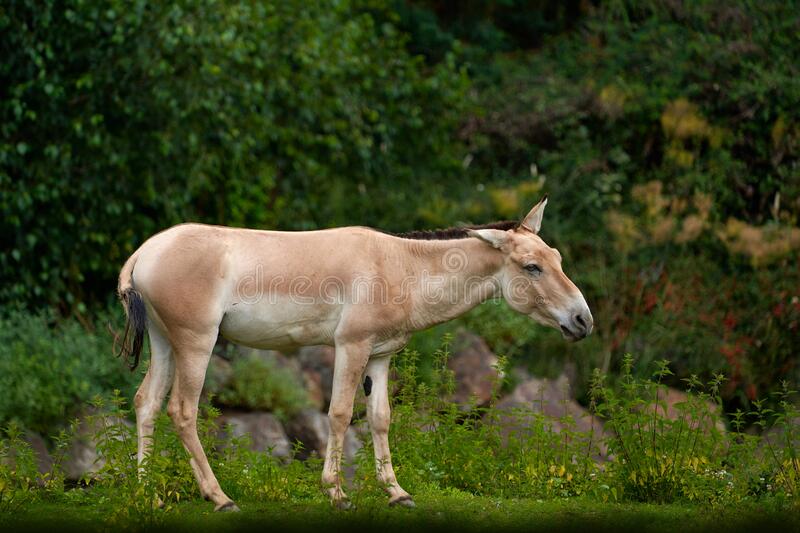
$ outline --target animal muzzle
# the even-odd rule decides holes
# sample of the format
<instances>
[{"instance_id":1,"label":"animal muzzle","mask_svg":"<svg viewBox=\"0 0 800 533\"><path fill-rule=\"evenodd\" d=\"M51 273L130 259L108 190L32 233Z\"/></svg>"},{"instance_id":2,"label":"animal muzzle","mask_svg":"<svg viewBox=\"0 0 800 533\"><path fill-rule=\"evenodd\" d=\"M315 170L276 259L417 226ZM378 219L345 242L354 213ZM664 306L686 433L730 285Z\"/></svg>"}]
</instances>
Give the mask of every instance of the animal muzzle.
<instances>
[{"instance_id":1,"label":"animal muzzle","mask_svg":"<svg viewBox=\"0 0 800 533\"><path fill-rule=\"evenodd\" d=\"M564 337L569 340L576 341L583 339L591 333L593 328L593 317L586 304L584 304L572 312L559 322L560 328Z\"/></svg>"}]
</instances>

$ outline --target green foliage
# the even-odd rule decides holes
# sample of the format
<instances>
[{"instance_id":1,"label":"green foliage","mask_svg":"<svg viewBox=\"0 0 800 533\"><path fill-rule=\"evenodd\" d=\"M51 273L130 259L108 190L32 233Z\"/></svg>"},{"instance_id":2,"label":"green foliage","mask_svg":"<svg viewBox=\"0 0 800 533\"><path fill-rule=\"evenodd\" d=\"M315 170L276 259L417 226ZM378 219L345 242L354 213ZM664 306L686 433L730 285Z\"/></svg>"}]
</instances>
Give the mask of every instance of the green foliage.
<instances>
[{"instance_id":1,"label":"green foliage","mask_svg":"<svg viewBox=\"0 0 800 533\"><path fill-rule=\"evenodd\" d=\"M418 353L409 350L396 359L393 386L399 391L394 400L390 442L399 482L413 494L471 498L477 496L520 499L669 503L690 502L724 509L755 502L787 509L798 502L798 410L792 399L793 392L785 384L778 401L780 411L772 411L759 401L754 412L735 414L732 433L717 428L721 375L704 387L696 378L687 379L687 400L674 406L678 415L668 413L662 381L671 374L667 361L660 362L650 378L635 378L632 356L625 357L622 381L612 387L598 371L593 381L591 409L605 421L605 432L593 424L589 431L580 432L571 416L548 418L535 409L500 410L494 398L488 407L460 409L445 399L455 390L451 372L447 370L448 344L433 353L433 381L420 380L417 370ZM83 481L88 488L64 491L58 472L37 475L34 456L13 425L0 440L0 495L6 510L41 501L104 502L111 523L160 524L184 502L201 500L186 452L166 415L158 417L152 450L140 467L136 463L135 428L123 421L131 415L118 391L110 402L94 399L92 421L103 467ZM225 491L237 501L327 503L320 485L320 459L282 461L267 454L248 451L247 437L224 440L215 420L220 412L208 405L202 405L197 429L211 466ZM378 498L386 505L382 489L376 482L369 436L357 457L351 494L355 503L372 505ZM764 432L762 436L744 434L741 430L749 416ZM601 444L610 450L604 462L599 462Z\"/></svg>"},{"instance_id":2,"label":"green foliage","mask_svg":"<svg viewBox=\"0 0 800 533\"><path fill-rule=\"evenodd\" d=\"M186 494L199 494L196 484L192 485L193 478L187 455L175 438L159 439L159 453L149 455L143 464L141 474L135 459L137 449L136 428L125 422L131 414L124 399L116 392L108 403L98 396L93 401L94 414L87 418L87 424L98 429L92 438L103 464L96 473L86 475L83 482L101 486L114 486L119 490L118 503L108 517L111 523L135 518L149 524L157 522L161 514L159 510L162 501L167 511ZM163 429L163 420L159 420L159 427Z\"/></svg>"},{"instance_id":3,"label":"green foliage","mask_svg":"<svg viewBox=\"0 0 800 533\"><path fill-rule=\"evenodd\" d=\"M395 1L393 6L400 18L400 27L410 34L409 48L412 52L422 54L431 62L441 61L449 51L457 50L470 67L484 75L497 74L486 57L496 53L538 47L550 36L575 26L580 20L584 8L580 1L572 0L555 2L548 0L485 0L459 4L445 3L426 0Z\"/></svg>"},{"instance_id":4,"label":"green foliage","mask_svg":"<svg viewBox=\"0 0 800 533\"><path fill-rule=\"evenodd\" d=\"M692 501L701 498L711 498L712 502L719 496L725 496L725 489L733 489L732 476L725 469L713 470L722 464L722 437L715 423L715 414L706 402L710 399L719 402L720 376L710 384L711 395L702 392L690 395L688 401L677 405L678 415L673 419L667 418L664 400L668 390L660 382L671 373L667 361L660 361L653 380L636 380L631 373L633 365L631 356L627 354L624 363L620 396L602 386L602 378L598 373L592 393L598 413L605 418L612 431L610 451L619 457L611 470L625 497L640 501L669 502L681 497ZM689 386L694 387L700 383L693 380Z\"/></svg>"},{"instance_id":5,"label":"green foliage","mask_svg":"<svg viewBox=\"0 0 800 533\"><path fill-rule=\"evenodd\" d=\"M56 321L52 313L36 313L14 311L0 317L0 388L3 392L0 402L0 426L15 421L26 428L45 433L52 433L67 425L67 421L87 402L96 395L105 394L116 388L124 390L127 397L131 397L142 375L131 373L112 352L113 339L105 330L106 319L98 319L90 331L76 320Z\"/></svg>"},{"instance_id":6,"label":"green foliage","mask_svg":"<svg viewBox=\"0 0 800 533\"><path fill-rule=\"evenodd\" d=\"M605 473L624 499L661 503L680 500L719 505L770 495L791 500L797 496L798 451L797 407L790 398L793 393L784 382L777 412L765 407L765 401L754 401L755 410L746 414L741 411L733 414L733 433L727 433L721 425L718 408L721 404L720 391L725 379L719 374L704 386L695 376L686 379L688 394L686 400L674 405L675 413L670 417L665 402L668 391L661 383L671 372L667 361L659 361L651 379L635 378L633 372L633 357L628 354L624 357L622 378L616 390L607 386L603 375L596 371L592 384L591 398L596 411L611 432L608 442L610 452L617 456ZM747 416L762 430L762 437L741 432Z\"/></svg>"},{"instance_id":7,"label":"green foliage","mask_svg":"<svg viewBox=\"0 0 800 533\"><path fill-rule=\"evenodd\" d=\"M432 487L440 489L453 488L473 494L512 497L524 496L545 498L583 495L597 468L592 461L599 440L597 436L578 435L574 420L566 417L557 420L562 429L554 429L553 422L540 412L523 409L499 412L492 403L488 408L473 407L465 412L448 399L454 389L452 374L446 367L450 347L446 343L434 356L433 380L420 380L416 370L419 354L408 350L396 358L397 375L401 389L394 405L390 444L399 481L412 492ZM501 383L494 385L496 399Z\"/></svg>"},{"instance_id":8,"label":"green foliage","mask_svg":"<svg viewBox=\"0 0 800 533\"><path fill-rule=\"evenodd\" d=\"M793 37L797 14L795 2L720 4L716 2L697 2L681 6L658 2L613 2L587 14L584 30L555 38L534 55L494 58L495 66L503 71L503 81L489 83L480 93L480 107L492 111L491 119L478 114L466 132L473 159L468 171L511 183L531 178L531 163L547 176L546 188L559 202L551 202L550 211L566 215L561 225L579 229L608 207L619 204L630 185L657 178L686 198L696 189L714 196L716 216L734 216L758 222L772 218L771 208L777 192L783 199L781 219L797 220L800 181L793 170L799 155L797 140L799 91L793 67L798 49ZM583 231L573 237L597 239Z\"/></svg>"},{"instance_id":9,"label":"green foliage","mask_svg":"<svg viewBox=\"0 0 800 533\"><path fill-rule=\"evenodd\" d=\"M269 411L284 421L305 407L310 405L305 386L291 370L280 366L273 361L256 357L246 357L234 361L232 375L220 389L215 399L216 403L226 406Z\"/></svg>"},{"instance_id":10,"label":"green foliage","mask_svg":"<svg viewBox=\"0 0 800 533\"><path fill-rule=\"evenodd\" d=\"M151 451L140 466L135 461L137 444L135 427L121 422L130 416L125 399L116 394L109 403L97 397L92 403L97 413L88 421L100 429L94 438L103 463L99 471L87 477L84 482L109 499L114 511L109 520L123 523L132 519L149 524L160 523L180 502L202 499L189 461L189 457L168 416L163 412L157 417ZM216 420L220 412L211 405L203 404L198 419L198 434L212 468L223 487L232 498L278 502L301 498L317 501L321 498L317 470L320 461L293 461L284 466L271 455L253 452L248 449L249 437L239 437L222 440L220 429Z\"/></svg>"},{"instance_id":11,"label":"green foliage","mask_svg":"<svg viewBox=\"0 0 800 533\"><path fill-rule=\"evenodd\" d=\"M781 385L781 390L776 393L778 409L774 410L767 408L763 400L754 400L754 411L749 414L756 417L756 425L764 430L771 426L771 430L765 434L763 441L762 454L766 456L771 465L777 472L774 477L775 489L780 490L789 497L800 494L800 410L794 398L796 391L790 389L788 383L784 381ZM765 482L762 476L758 481ZM767 485L768 490L773 488Z\"/></svg>"},{"instance_id":12,"label":"green foliage","mask_svg":"<svg viewBox=\"0 0 800 533\"><path fill-rule=\"evenodd\" d=\"M450 136L463 103L464 80L449 61L430 69L404 51L404 40L382 2L221 2L217 1L164 3L95 0L84 2L13 3L0 10L0 48L7 51L0 67L0 211L0 301L18 300L33 306L56 303L67 309L106 298L125 259L144 239L168 225L189 220L257 227L311 228L355 221L377 224L399 219L399 206L435 184L429 180L450 176L458 163Z\"/></svg>"},{"instance_id":13,"label":"green foliage","mask_svg":"<svg viewBox=\"0 0 800 533\"><path fill-rule=\"evenodd\" d=\"M23 440L21 432L18 427L12 424L6 429L4 437L0 442L0 513L11 513L37 497L36 483L39 476L35 456L29 445Z\"/></svg>"},{"instance_id":14,"label":"green foliage","mask_svg":"<svg viewBox=\"0 0 800 533\"><path fill-rule=\"evenodd\" d=\"M582 496L604 500L658 502L684 501L715 505L727 505L768 496L792 502L797 498L798 411L785 384L775 412L765 407L737 417L736 430L729 434L721 423L720 395L725 379L720 375L714 376L704 387L695 376L686 379L686 399L667 408L668 389L662 384L672 373L667 362L661 360L650 378L637 378L632 357L625 356L622 380L610 386L599 371L594 374L590 396L590 410L604 421L605 432L593 424L588 432L578 431L572 417L548 418L539 411L525 408L502 412L493 404L486 408L473 408L465 412L445 400L452 391L452 377L446 367L447 345L433 356L435 362L433 380L420 380L416 370L418 355L413 350L397 358L396 369L400 390L393 408L393 424L390 439L399 482L412 491L457 489L471 494L510 497L560 498ZM760 437L741 433L745 417L771 434ZM608 449L609 461L602 465L597 462L602 444Z\"/></svg>"},{"instance_id":15,"label":"green foliage","mask_svg":"<svg viewBox=\"0 0 800 533\"><path fill-rule=\"evenodd\" d=\"M475 100L458 129L467 152L463 182L433 209L422 210L429 225L448 225L461 220L479 221L520 216L544 192L551 196L541 235L563 253L565 271L584 292L596 319L594 336L577 346L565 346L557 336L526 325L501 306L481 306L462 322L486 338L495 351L521 357L538 373L557 373L564 360L577 367L585 397L593 366L616 372L626 350L639 354L642 365L665 358L675 363L671 386L696 372L705 382L721 367L730 378L721 393L726 409L750 409L750 400L775 390L780 379L800 380L797 352L798 275L800 176L796 170L800 153L800 91L795 70L799 51L795 34L799 11L795 2L721 4L717 2L607 2L602 4L483 2L457 7L421 0L398 5L402 25L413 36L408 46L434 62L450 49L471 69ZM521 27L542 29L543 45L532 52L505 18L509 10ZM536 15L550 22L544 26L530 20Z\"/></svg>"},{"instance_id":16,"label":"green foliage","mask_svg":"<svg viewBox=\"0 0 800 533\"><path fill-rule=\"evenodd\" d=\"M14 3L0 10L0 47L7 52L0 71L0 301L88 314L110 298L120 264L147 237L170 224L188 220L266 228L304 229L347 224L366 224L397 230L518 217L545 192L551 196L542 235L562 252L566 272L584 292L595 316L595 333L583 343L565 345L557 332L543 330L501 305L483 304L460 323L483 335L496 352L518 358L540 374L557 374L565 364L576 370L580 400L588 402L592 368L615 375L628 351L639 354L635 378L646 377L651 362L673 360L671 386L694 374L706 383L722 368L728 377L719 393L726 411L750 412L759 396L767 398L759 409L777 409L779 380L800 381L796 342L800 318L800 229L800 87L798 80L797 2L524 2L512 0L457 3L354 0L334 4L235 2L122 3L118 0L90 0L81 2ZM0 424L12 418L42 430L62 422L70 407L98 392L132 388L133 381L118 375L96 334L87 336L77 323L56 324L49 316L26 330L6 321L0 333L0 384L11 393L0 402ZM436 336L454 325L416 338L426 382ZM265 405L275 401L251 382L235 402Z\"/></svg>"},{"instance_id":17,"label":"green foliage","mask_svg":"<svg viewBox=\"0 0 800 533\"><path fill-rule=\"evenodd\" d=\"M64 477L61 471L61 466L68 443L67 433L63 431L54 439L54 448L53 461L49 471L40 472L38 466L35 453L29 444L23 431L14 423L10 423L0 431L0 515L12 514L27 504L38 502L60 496L64 489Z\"/></svg>"}]
</instances>

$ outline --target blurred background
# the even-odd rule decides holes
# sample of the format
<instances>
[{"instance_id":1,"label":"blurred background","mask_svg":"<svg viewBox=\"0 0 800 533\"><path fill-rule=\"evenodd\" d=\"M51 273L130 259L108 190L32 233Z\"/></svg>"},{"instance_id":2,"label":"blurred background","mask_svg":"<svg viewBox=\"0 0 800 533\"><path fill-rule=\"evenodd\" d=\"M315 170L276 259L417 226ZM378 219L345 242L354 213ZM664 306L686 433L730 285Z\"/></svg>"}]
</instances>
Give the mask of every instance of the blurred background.
<instances>
[{"instance_id":1,"label":"blurred background","mask_svg":"<svg viewBox=\"0 0 800 533\"><path fill-rule=\"evenodd\" d=\"M800 309L800 7L794 2L503 0L470 2L362 0L328 2L219 0L166 2L87 0L2 3L0 20L0 424L14 420L46 434L61 426L95 395L119 389L130 398L145 368L130 373L112 353L112 333L125 323L115 296L117 275L126 258L151 234L178 222L193 221L267 229L299 230L363 224L395 232L522 217L544 193L550 196L541 236L563 254L565 271L584 292L596 318L595 335L574 345L498 303L486 303L456 322L414 336L422 366L445 334L464 328L482 337L491 350L539 377L569 376L578 401L586 404L587 384L593 367L615 374L628 351L638 361L636 371L649 376L657 360L668 359L675 388L695 373L702 381L724 372L723 403L728 412L770 396L784 379L797 386ZM245 409L253 396L279 394L254 381L219 393Z\"/></svg>"}]
</instances>

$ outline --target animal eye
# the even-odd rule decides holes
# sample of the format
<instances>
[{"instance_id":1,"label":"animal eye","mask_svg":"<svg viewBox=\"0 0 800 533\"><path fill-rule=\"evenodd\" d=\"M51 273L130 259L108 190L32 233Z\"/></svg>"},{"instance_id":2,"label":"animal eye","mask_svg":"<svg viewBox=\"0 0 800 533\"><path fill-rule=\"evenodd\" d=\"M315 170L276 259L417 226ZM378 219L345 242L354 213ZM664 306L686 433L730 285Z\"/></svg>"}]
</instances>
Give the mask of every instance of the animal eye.
<instances>
[{"instance_id":1,"label":"animal eye","mask_svg":"<svg viewBox=\"0 0 800 533\"><path fill-rule=\"evenodd\" d=\"M537 275L538 275L542 273L542 268L535 264L529 264L524 267L526 271L532 274Z\"/></svg>"}]
</instances>

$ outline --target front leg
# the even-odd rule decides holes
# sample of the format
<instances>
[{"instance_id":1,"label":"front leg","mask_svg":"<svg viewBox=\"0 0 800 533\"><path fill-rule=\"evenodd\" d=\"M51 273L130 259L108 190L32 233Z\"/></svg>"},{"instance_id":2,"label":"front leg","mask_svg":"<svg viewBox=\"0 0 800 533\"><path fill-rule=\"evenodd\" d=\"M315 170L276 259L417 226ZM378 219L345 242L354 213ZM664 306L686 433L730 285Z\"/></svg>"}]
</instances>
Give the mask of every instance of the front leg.
<instances>
[{"instance_id":1,"label":"front leg","mask_svg":"<svg viewBox=\"0 0 800 533\"><path fill-rule=\"evenodd\" d=\"M382 484L389 495L389 505L401 505L414 508L413 498L398 484L392 465L388 439L388 433L390 425L390 406L388 396L388 378L391 356L383 356L370 360L367 365L364 378L365 382L365 393L367 393L367 415L373 439L377 475L378 481Z\"/></svg>"},{"instance_id":2,"label":"front leg","mask_svg":"<svg viewBox=\"0 0 800 533\"><path fill-rule=\"evenodd\" d=\"M355 393L368 360L371 346L370 342L337 342L335 350L335 357L332 395L329 409L330 431L322 477L322 481L334 505L340 508L349 508L347 497L342 488L340 469L345 432L349 427L352 416Z\"/></svg>"}]
</instances>

